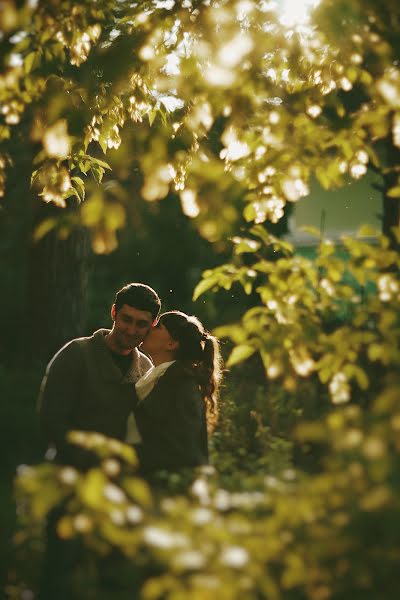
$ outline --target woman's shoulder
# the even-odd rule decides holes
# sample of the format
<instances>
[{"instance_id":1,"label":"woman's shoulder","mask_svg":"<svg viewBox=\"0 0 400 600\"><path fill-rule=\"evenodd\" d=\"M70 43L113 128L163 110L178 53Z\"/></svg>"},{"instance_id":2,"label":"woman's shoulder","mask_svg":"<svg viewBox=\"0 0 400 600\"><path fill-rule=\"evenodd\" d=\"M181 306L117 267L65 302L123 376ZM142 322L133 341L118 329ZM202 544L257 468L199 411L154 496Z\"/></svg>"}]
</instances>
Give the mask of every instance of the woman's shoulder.
<instances>
[{"instance_id":1,"label":"woman's shoulder","mask_svg":"<svg viewBox=\"0 0 400 600\"><path fill-rule=\"evenodd\" d=\"M167 370L165 374L164 373L164 378L175 380L195 380L195 375L193 370L189 365L185 363L185 361L180 360L176 360Z\"/></svg>"},{"instance_id":2,"label":"woman's shoulder","mask_svg":"<svg viewBox=\"0 0 400 600\"><path fill-rule=\"evenodd\" d=\"M168 368L164 375L160 378L156 387L161 394L163 389L165 393L172 393L177 397L181 395L192 395L192 393L196 394L199 388L195 374L191 368L183 361L177 360Z\"/></svg>"}]
</instances>

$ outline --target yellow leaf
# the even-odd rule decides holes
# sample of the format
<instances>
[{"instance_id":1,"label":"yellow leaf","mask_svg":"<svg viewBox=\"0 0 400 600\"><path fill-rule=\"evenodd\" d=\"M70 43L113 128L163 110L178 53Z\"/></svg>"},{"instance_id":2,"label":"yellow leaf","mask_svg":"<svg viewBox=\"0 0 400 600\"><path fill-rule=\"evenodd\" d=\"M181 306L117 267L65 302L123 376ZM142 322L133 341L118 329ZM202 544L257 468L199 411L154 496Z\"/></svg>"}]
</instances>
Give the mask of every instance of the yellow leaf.
<instances>
[{"instance_id":1,"label":"yellow leaf","mask_svg":"<svg viewBox=\"0 0 400 600\"><path fill-rule=\"evenodd\" d=\"M212 288L215 284L216 283L215 278L211 277L210 277L200 281L195 288L194 292L193 293L193 301L195 301L204 293Z\"/></svg>"},{"instance_id":2,"label":"yellow leaf","mask_svg":"<svg viewBox=\"0 0 400 600\"><path fill-rule=\"evenodd\" d=\"M376 237L380 234L379 233L376 229L369 225L365 224L358 229L357 233L357 237Z\"/></svg>"},{"instance_id":3,"label":"yellow leaf","mask_svg":"<svg viewBox=\"0 0 400 600\"><path fill-rule=\"evenodd\" d=\"M34 51L32 52L30 52L25 58L24 65L25 73L28 74L32 69L36 56L36 52Z\"/></svg>"},{"instance_id":4,"label":"yellow leaf","mask_svg":"<svg viewBox=\"0 0 400 600\"><path fill-rule=\"evenodd\" d=\"M130 477L125 479L121 482L121 486L124 490L133 500L139 504L144 507L151 507L153 503L151 492L149 487L146 482L141 479L137 478Z\"/></svg>"},{"instance_id":5,"label":"yellow leaf","mask_svg":"<svg viewBox=\"0 0 400 600\"><path fill-rule=\"evenodd\" d=\"M393 187L388 191L386 195L389 197L394 198L399 198L400 196L400 186L396 186L394 187Z\"/></svg>"},{"instance_id":6,"label":"yellow leaf","mask_svg":"<svg viewBox=\"0 0 400 600\"><path fill-rule=\"evenodd\" d=\"M81 207L81 215L82 223L88 227L92 227L98 224L102 218L103 215L104 205L103 199L100 193L93 193L90 197Z\"/></svg>"},{"instance_id":7,"label":"yellow leaf","mask_svg":"<svg viewBox=\"0 0 400 600\"><path fill-rule=\"evenodd\" d=\"M319 238L321 237L321 231L315 227L313 226L302 226L300 229L300 230L313 236Z\"/></svg>"},{"instance_id":8,"label":"yellow leaf","mask_svg":"<svg viewBox=\"0 0 400 600\"><path fill-rule=\"evenodd\" d=\"M50 218L43 220L35 229L33 235L33 239L36 243L37 242L46 236L51 230L55 228L57 224L57 220L54 218Z\"/></svg>"},{"instance_id":9,"label":"yellow leaf","mask_svg":"<svg viewBox=\"0 0 400 600\"><path fill-rule=\"evenodd\" d=\"M125 221L125 210L122 205L118 204L107 204L105 210L105 224L107 229L114 231L120 228L124 225Z\"/></svg>"},{"instance_id":10,"label":"yellow leaf","mask_svg":"<svg viewBox=\"0 0 400 600\"><path fill-rule=\"evenodd\" d=\"M73 524L72 518L68 516L61 518L59 522L57 524L57 532L60 538L63 539L68 539L73 537L75 532Z\"/></svg>"},{"instance_id":11,"label":"yellow leaf","mask_svg":"<svg viewBox=\"0 0 400 600\"><path fill-rule=\"evenodd\" d=\"M241 344L243 345L236 346L229 357L227 363L227 367L230 367L239 363L249 358L255 352L255 348L246 344Z\"/></svg>"},{"instance_id":12,"label":"yellow leaf","mask_svg":"<svg viewBox=\"0 0 400 600\"><path fill-rule=\"evenodd\" d=\"M375 361L381 358L383 354L383 349L382 345L375 343L368 346L368 356L369 360L374 361Z\"/></svg>"},{"instance_id":13,"label":"yellow leaf","mask_svg":"<svg viewBox=\"0 0 400 600\"><path fill-rule=\"evenodd\" d=\"M332 373L332 369L330 368L322 368L318 373L320 381L324 384L328 382L331 377Z\"/></svg>"},{"instance_id":14,"label":"yellow leaf","mask_svg":"<svg viewBox=\"0 0 400 600\"><path fill-rule=\"evenodd\" d=\"M103 503L103 492L107 479L100 469L90 469L77 487L77 492L82 501L91 508L97 508Z\"/></svg>"}]
</instances>

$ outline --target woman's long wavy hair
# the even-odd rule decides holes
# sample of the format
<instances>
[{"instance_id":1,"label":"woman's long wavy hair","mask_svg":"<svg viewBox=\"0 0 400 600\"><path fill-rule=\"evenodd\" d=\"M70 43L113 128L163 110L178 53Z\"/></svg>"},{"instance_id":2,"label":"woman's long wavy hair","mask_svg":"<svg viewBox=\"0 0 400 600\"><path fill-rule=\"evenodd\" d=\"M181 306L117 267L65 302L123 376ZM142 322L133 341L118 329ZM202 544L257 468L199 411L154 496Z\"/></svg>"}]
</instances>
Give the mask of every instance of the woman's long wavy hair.
<instances>
[{"instance_id":1,"label":"woman's long wavy hair","mask_svg":"<svg viewBox=\"0 0 400 600\"><path fill-rule=\"evenodd\" d=\"M171 311L162 314L159 319L166 328L173 339L179 342L176 358L183 362L194 375L198 383L204 400L206 404L207 420L208 426L212 429L218 418L218 392L222 377L222 362L218 339L210 334L196 317L187 315L179 311Z\"/></svg>"}]
</instances>

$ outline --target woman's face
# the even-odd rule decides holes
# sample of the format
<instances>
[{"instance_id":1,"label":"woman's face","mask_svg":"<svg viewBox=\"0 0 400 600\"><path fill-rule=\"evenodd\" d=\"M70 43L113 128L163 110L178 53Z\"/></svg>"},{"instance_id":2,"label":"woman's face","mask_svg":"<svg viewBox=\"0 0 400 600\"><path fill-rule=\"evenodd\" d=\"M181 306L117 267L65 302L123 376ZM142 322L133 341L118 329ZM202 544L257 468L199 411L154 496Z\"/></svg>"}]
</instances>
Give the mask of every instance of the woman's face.
<instances>
[{"instance_id":1,"label":"woman's face","mask_svg":"<svg viewBox=\"0 0 400 600\"><path fill-rule=\"evenodd\" d=\"M172 337L167 329L160 320L148 333L143 342L141 347L145 352L151 356L173 351L177 347L177 342Z\"/></svg>"}]
</instances>

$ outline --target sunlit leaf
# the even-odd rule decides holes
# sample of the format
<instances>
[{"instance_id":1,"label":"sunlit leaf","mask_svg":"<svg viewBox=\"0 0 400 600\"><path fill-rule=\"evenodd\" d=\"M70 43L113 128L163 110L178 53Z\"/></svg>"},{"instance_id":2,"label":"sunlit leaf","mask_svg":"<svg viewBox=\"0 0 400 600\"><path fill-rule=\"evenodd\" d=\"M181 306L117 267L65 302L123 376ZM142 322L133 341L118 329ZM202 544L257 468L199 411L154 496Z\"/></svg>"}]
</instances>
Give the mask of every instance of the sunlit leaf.
<instances>
[{"instance_id":1,"label":"sunlit leaf","mask_svg":"<svg viewBox=\"0 0 400 600\"><path fill-rule=\"evenodd\" d=\"M391 197L392 198L400 198L400 186L396 186L391 188L387 191L387 196Z\"/></svg>"},{"instance_id":2,"label":"sunlit leaf","mask_svg":"<svg viewBox=\"0 0 400 600\"><path fill-rule=\"evenodd\" d=\"M34 62L36 58L36 52L34 51L32 52L31 52L25 57L24 64L25 72L28 74L32 69Z\"/></svg>"},{"instance_id":3,"label":"sunlit leaf","mask_svg":"<svg viewBox=\"0 0 400 600\"><path fill-rule=\"evenodd\" d=\"M104 500L103 495L106 482L106 478L100 469L91 469L81 481L77 491L83 502L89 507L95 509L100 508Z\"/></svg>"},{"instance_id":4,"label":"sunlit leaf","mask_svg":"<svg viewBox=\"0 0 400 600\"><path fill-rule=\"evenodd\" d=\"M122 481L123 488L131 498L137 502L142 506L147 508L152 506L153 502L151 493L149 487L146 482L138 478L134 478L130 477L132 478L127 478Z\"/></svg>"},{"instance_id":5,"label":"sunlit leaf","mask_svg":"<svg viewBox=\"0 0 400 600\"><path fill-rule=\"evenodd\" d=\"M77 176L73 176L72 178L71 176L71 181L74 182L78 190L80 198L83 201L85 198L85 186L84 182L81 178Z\"/></svg>"},{"instance_id":6,"label":"sunlit leaf","mask_svg":"<svg viewBox=\"0 0 400 600\"><path fill-rule=\"evenodd\" d=\"M235 347L229 357L227 361L227 367L230 367L242 362L252 356L256 350L253 346L245 345L247 344L243 344Z\"/></svg>"},{"instance_id":7,"label":"sunlit leaf","mask_svg":"<svg viewBox=\"0 0 400 600\"><path fill-rule=\"evenodd\" d=\"M260 248L261 244L255 240L247 238L238 237L234 237L232 240L235 246L235 250L236 254L240 254L249 252L250 253L256 252Z\"/></svg>"},{"instance_id":8,"label":"sunlit leaf","mask_svg":"<svg viewBox=\"0 0 400 600\"><path fill-rule=\"evenodd\" d=\"M209 277L200 281L195 288L193 294L193 301L195 301L203 294L214 287L216 283L216 278L214 277Z\"/></svg>"}]
</instances>

